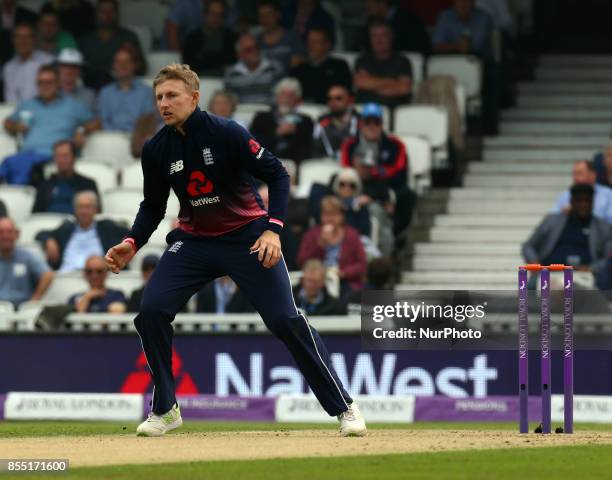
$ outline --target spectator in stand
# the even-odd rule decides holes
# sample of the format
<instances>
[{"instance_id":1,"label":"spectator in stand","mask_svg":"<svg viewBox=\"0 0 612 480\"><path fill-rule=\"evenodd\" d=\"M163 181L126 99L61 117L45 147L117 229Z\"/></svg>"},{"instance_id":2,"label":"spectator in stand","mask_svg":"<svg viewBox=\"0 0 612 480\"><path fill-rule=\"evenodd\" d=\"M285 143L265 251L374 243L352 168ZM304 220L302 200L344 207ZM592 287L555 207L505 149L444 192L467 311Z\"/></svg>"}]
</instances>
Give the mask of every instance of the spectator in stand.
<instances>
[{"instance_id":1,"label":"spectator in stand","mask_svg":"<svg viewBox=\"0 0 612 480\"><path fill-rule=\"evenodd\" d=\"M335 177L332 182L332 192L341 200L344 211L346 224L351 226L357 230L363 236L371 236L371 224L369 212L365 203L361 197L362 189L361 181L359 175L355 169L348 167L344 167Z\"/></svg>"},{"instance_id":2,"label":"spectator in stand","mask_svg":"<svg viewBox=\"0 0 612 480\"><path fill-rule=\"evenodd\" d=\"M474 0L455 0L453 7L441 13L436 24L433 40L435 53L450 53L475 54L484 60L492 58L492 39L493 23L489 14L479 8L476 8Z\"/></svg>"},{"instance_id":3,"label":"spectator in stand","mask_svg":"<svg viewBox=\"0 0 612 480\"><path fill-rule=\"evenodd\" d=\"M401 5L394 4L393 0L365 0L365 10L367 18L367 24L358 37L358 43L355 50L371 52L372 48L370 43L369 32L369 27L372 22L377 19L382 19L390 23L393 34L394 50L401 52L411 51L412 52L418 52L426 56L431 52L431 41L425 24L422 19L415 14L408 8Z\"/></svg>"},{"instance_id":4,"label":"spectator in stand","mask_svg":"<svg viewBox=\"0 0 612 480\"><path fill-rule=\"evenodd\" d=\"M201 27L201 19L205 9L206 0L175 0L170 7L165 23L165 42L167 47L171 50L176 51L180 51L185 40L188 35ZM231 9L226 7L225 25L237 31L242 32L246 31L238 27L236 15ZM240 6L236 6L237 10L242 14L246 9ZM252 1L248 0L248 7L252 7Z\"/></svg>"},{"instance_id":5,"label":"spectator in stand","mask_svg":"<svg viewBox=\"0 0 612 480\"><path fill-rule=\"evenodd\" d=\"M332 46L335 43L335 22L333 18L321 4L320 0L291 0L283 13L283 25L288 29L296 32L305 40L308 32L313 28L322 28L331 33Z\"/></svg>"},{"instance_id":6,"label":"spectator in stand","mask_svg":"<svg viewBox=\"0 0 612 480\"><path fill-rule=\"evenodd\" d=\"M593 208L595 191L592 185L583 183L572 186L570 190L570 209L561 213L554 213L547 215L524 245L522 249L523 256L527 263L552 264L561 264L572 265L577 272L590 272L594 275L598 275L605 270L608 260L612 254L612 226L606 221L594 215Z\"/></svg>"},{"instance_id":7,"label":"spectator in stand","mask_svg":"<svg viewBox=\"0 0 612 480\"><path fill-rule=\"evenodd\" d=\"M49 64L55 59L52 55L35 49L35 38L33 26L26 23L16 25L13 31L12 36L12 41L15 53L14 57L5 64L3 68L4 92L4 101L8 103L16 103L33 98L37 92L37 87L36 83L38 70L44 65Z\"/></svg>"},{"instance_id":8,"label":"spectator in stand","mask_svg":"<svg viewBox=\"0 0 612 480\"><path fill-rule=\"evenodd\" d=\"M247 298L240 290L234 281L228 276L223 276L216 279L208 284L197 293L197 304L196 311L199 313L214 313L218 314L235 313L248 313L256 311Z\"/></svg>"},{"instance_id":9,"label":"spectator in stand","mask_svg":"<svg viewBox=\"0 0 612 480\"><path fill-rule=\"evenodd\" d=\"M132 133L130 146L132 155L135 158L140 158L144 144L158 132L164 125L164 123L157 110L156 111L142 115L137 120Z\"/></svg>"},{"instance_id":10,"label":"spectator in stand","mask_svg":"<svg viewBox=\"0 0 612 480\"><path fill-rule=\"evenodd\" d=\"M1 25L4 30L11 32L15 29L17 25L24 23L35 25L37 21L37 14L28 9L17 5L17 0L0 0L0 13Z\"/></svg>"},{"instance_id":11,"label":"spectator in stand","mask_svg":"<svg viewBox=\"0 0 612 480\"><path fill-rule=\"evenodd\" d=\"M574 163L572 174L574 185L581 184L589 185L594 188L593 209L593 215L594 215L612 224L612 189L596 183L597 174L593 162L585 160L581 160ZM558 196L555 205L551 211L553 213L567 212L570 207L570 190L567 190Z\"/></svg>"},{"instance_id":12,"label":"spectator in stand","mask_svg":"<svg viewBox=\"0 0 612 480\"><path fill-rule=\"evenodd\" d=\"M339 159L341 146L346 138L357 136L360 116L354 107L354 98L349 90L344 85L332 85L327 92L327 104L329 108L329 112L319 118L314 130L313 149L312 153L314 157L322 157L326 156L335 159Z\"/></svg>"},{"instance_id":13,"label":"spectator in stand","mask_svg":"<svg viewBox=\"0 0 612 480\"><path fill-rule=\"evenodd\" d=\"M367 282L363 290L393 290L393 263L390 257L380 257L372 259L368 262L367 273ZM362 291L353 291L341 298L337 308L339 314L359 314L361 309L362 301Z\"/></svg>"},{"instance_id":14,"label":"spectator in stand","mask_svg":"<svg viewBox=\"0 0 612 480\"><path fill-rule=\"evenodd\" d=\"M237 107L237 99L235 95L230 92L220 90L215 92L214 92L209 101L207 109L208 112L228 119L232 119Z\"/></svg>"},{"instance_id":15,"label":"spectator in stand","mask_svg":"<svg viewBox=\"0 0 612 480\"><path fill-rule=\"evenodd\" d=\"M144 75L146 71L146 64L139 41L135 33L129 30L119 26L119 2L115 0L98 0L96 11L96 29L82 36L79 40L79 49L83 54L87 63L87 69L85 77L86 84L97 89L113 80L111 74L116 53L120 48L131 47L135 52L135 71L137 75Z\"/></svg>"},{"instance_id":16,"label":"spectator in stand","mask_svg":"<svg viewBox=\"0 0 612 480\"><path fill-rule=\"evenodd\" d=\"M382 20L374 20L369 27L370 42L372 46L372 53L366 53L359 56L355 65L355 73L353 77L354 86L357 92L357 99L358 103L373 102L380 103L390 107L394 107L401 104L410 103L412 90L412 69L410 61L404 56L393 49L393 33L389 24Z\"/></svg>"},{"instance_id":17,"label":"spectator in stand","mask_svg":"<svg viewBox=\"0 0 612 480\"><path fill-rule=\"evenodd\" d=\"M476 8L474 0L454 0L454 7L442 12L438 19L433 37L434 52L441 53L474 54L481 59L484 66L482 92L482 121L484 133L492 135L497 134L498 128L498 112L502 82L500 69L493 56L492 43L493 23L489 14L479 8Z\"/></svg>"},{"instance_id":18,"label":"spectator in stand","mask_svg":"<svg viewBox=\"0 0 612 480\"><path fill-rule=\"evenodd\" d=\"M407 153L404 145L397 137L385 133L382 126L383 114L381 107L377 104L370 103L365 105L362 111L362 120L358 135L345 141L342 147L341 164L346 167L351 166L357 170L364 186L364 193L370 200L377 201L383 206L386 212L394 218L394 233L399 234L409 225L415 200L414 195L407 186L407 176L408 162ZM394 191L395 205L389 196L389 188Z\"/></svg>"},{"instance_id":19,"label":"spectator in stand","mask_svg":"<svg viewBox=\"0 0 612 480\"><path fill-rule=\"evenodd\" d=\"M103 257L96 255L92 255L86 259L84 274L85 279L89 285L89 290L85 292L73 294L69 299L67 303L73 306L78 313L108 313L118 314L126 312L126 298L122 291L111 289L106 287L106 281L108 273L108 269Z\"/></svg>"},{"instance_id":20,"label":"spectator in stand","mask_svg":"<svg viewBox=\"0 0 612 480\"><path fill-rule=\"evenodd\" d=\"M325 265L320 259L310 259L305 262L302 269L302 276L299 284L293 288L293 294L295 301L297 307L303 311L309 316L330 315L336 314L337 303L337 299L328 292L326 285L326 278L327 270Z\"/></svg>"},{"instance_id":21,"label":"spectator in stand","mask_svg":"<svg viewBox=\"0 0 612 480\"><path fill-rule=\"evenodd\" d=\"M62 49L59 54L56 61L58 66L58 70L61 89L63 94L81 102L91 111L95 111L96 94L93 90L84 86L82 80L83 55L76 49Z\"/></svg>"},{"instance_id":22,"label":"spectator in stand","mask_svg":"<svg viewBox=\"0 0 612 480\"><path fill-rule=\"evenodd\" d=\"M275 103L269 111L257 113L252 122L250 130L261 144L272 151L280 158L290 159L299 162L310 157L313 129L313 123L309 116L297 112L297 107L301 102L302 93L299 82L292 78L285 78L278 83L274 89L275 97Z\"/></svg>"},{"instance_id":23,"label":"spectator in stand","mask_svg":"<svg viewBox=\"0 0 612 480\"><path fill-rule=\"evenodd\" d=\"M294 31L283 28L280 23L281 16L281 12L279 4L277 0L264 0L259 2L257 7L258 15L258 21L261 28L261 32L257 37L262 52L266 58L275 61L283 67L283 75L287 74L291 68L296 66L302 61L303 51L303 47L301 39Z\"/></svg>"},{"instance_id":24,"label":"spectator in stand","mask_svg":"<svg viewBox=\"0 0 612 480\"><path fill-rule=\"evenodd\" d=\"M52 282L54 275L44 261L31 252L16 245L19 235L17 228L13 220L4 216L0 221L0 300L12 302L16 306L23 302L31 300L40 300Z\"/></svg>"},{"instance_id":25,"label":"spectator in stand","mask_svg":"<svg viewBox=\"0 0 612 480\"><path fill-rule=\"evenodd\" d=\"M234 48L235 36L233 32L224 25L226 6L225 0L207 0L204 12L202 26L188 35L183 43L182 54L183 62L190 65L193 70L202 75L213 76L223 76L225 69L236 61Z\"/></svg>"},{"instance_id":26,"label":"spectator in stand","mask_svg":"<svg viewBox=\"0 0 612 480\"><path fill-rule=\"evenodd\" d=\"M5 120L4 127L9 134L21 137L21 151L15 155L7 157L0 167L0 175L7 184L26 184L30 182L32 168L36 165L50 161L53 153L53 146L59 141L71 137L76 147L80 147L84 144L87 134L98 128L98 122L90 111L81 102L59 94L59 83L58 74L54 66L42 66L37 75L38 97L19 103L14 113Z\"/></svg>"},{"instance_id":27,"label":"spectator in stand","mask_svg":"<svg viewBox=\"0 0 612 480\"><path fill-rule=\"evenodd\" d=\"M74 214L74 199L75 195L82 191L93 191L98 195L96 183L94 180L76 173L75 168L75 153L74 148L71 142L66 139L55 144L53 155L53 161L58 171L51 175L49 179L42 181L37 187L37 193L35 202L33 208L33 212L52 212L59 213Z\"/></svg>"},{"instance_id":28,"label":"spectator in stand","mask_svg":"<svg viewBox=\"0 0 612 480\"><path fill-rule=\"evenodd\" d=\"M335 269L341 281L341 293L346 292L351 289L356 290L362 288L365 280L366 266L366 256L364 248L357 230L345 224L344 213L341 201L333 196L326 196L321 202L321 224L313 227L304 234L298 255L298 265L303 266L307 260L315 258L324 262L327 267Z\"/></svg>"},{"instance_id":29,"label":"spectator in stand","mask_svg":"<svg viewBox=\"0 0 612 480\"><path fill-rule=\"evenodd\" d=\"M299 201L290 195L288 206L288 212L290 212L286 220L286 224L279 234L283 258L289 271L296 269L296 262L299 245L299 238L296 234L295 229L299 232L301 225L299 225L297 229L292 221L291 214L295 214L298 208L294 208ZM258 187L258 193L267 212L269 206L269 195L268 186L264 183Z\"/></svg>"},{"instance_id":30,"label":"spectator in stand","mask_svg":"<svg viewBox=\"0 0 612 480\"><path fill-rule=\"evenodd\" d=\"M612 144L610 144L604 151L603 153L598 153L593 160L593 164L597 175L596 180L596 184L611 188L612 186Z\"/></svg>"},{"instance_id":31,"label":"spectator in stand","mask_svg":"<svg viewBox=\"0 0 612 480\"><path fill-rule=\"evenodd\" d=\"M362 119L358 135L346 140L342 146L341 164L346 167L352 166L357 169L363 181L371 178L384 180L390 188L398 190L406 186L407 178L407 153L404 145L397 137L385 133L383 127L383 112L380 105L373 103L368 103L362 109Z\"/></svg>"},{"instance_id":32,"label":"spectator in stand","mask_svg":"<svg viewBox=\"0 0 612 480\"><path fill-rule=\"evenodd\" d=\"M348 65L345 60L330 56L331 44L329 32L321 28L312 28L307 35L307 50L308 56L307 61L294 68L290 74L301 82L304 100L308 102L324 104L330 87L334 85L341 85L350 91L352 87L352 76Z\"/></svg>"},{"instance_id":33,"label":"spectator in stand","mask_svg":"<svg viewBox=\"0 0 612 480\"><path fill-rule=\"evenodd\" d=\"M39 50L54 55L58 54L64 48L76 49L76 42L73 36L69 32L62 31L59 18L57 14L53 12L41 13L38 22L38 31L37 46Z\"/></svg>"},{"instance_id":34,"label":"spectator in stand","mask_svg":"<svg viewBox=\"0 0 612 480\"><path fill-rule=\"evenodd\" d=\"M133 291L127 303L127 312L135 313L140 311L141 302L144 289L148 281L159 262L159 256L154 254L149 254L142 259L141 266L141 271L143 282L143 286Z\"/></svg>"},{"instance_id":35,"label":"spectator in stand","mask_svg":"<svg viewBox=\"0 0 612 480\"><path fill-rule=\"evenodd\" d=\"M55 230L48 232L41 232L36 239L43 242L47 260L52 267L63 272L78 270L83 268L87 259L93 255L102 255L112 246L121 241L129 231L125 228L120 226L109 220L94 221L94 217L98 212L98 197L94 191L83 191L74 196L74 209L75 221L67 221Z\"/></svg>"},{"instance_id":36,"label":"spectator in stand","mask_svg":"<svg viewBox=\"0 0 612 480\"><path fill-rule=\"evenodd\" d=\"M56 13L59 17L62 29L70 33L75 37L79 37L95 28L95 13L94 6L88 0L50 0L43 5L40 11L43 14L49 12Z\"/></svg>"},{"instance_id":37,"label":"spectator in stand","mask_svg":"<svg viewBox=\"0 0 612 480\"><path fill-rule=\"evenodd\" d=\"M245 128L249 128L241 120L234 118L238 102L235 94L224 90L219 90L214 92L209 101L207 108L207 112L228 119L232 119Z\"/></svg>"},{"instance_id":38,"label":"spectator in stand","mask_svg":"<svg viewBox=\"0 0 612 480\"><path fill-rule=\"evenodd\" d=\"M225 88L238 96L240 103L256 103L267 104L271 103L272 99L270 86L275 84L282 77L282 67L278 64L263 57L255 36L248 34L242 34L236 42L236 50L239 61L227 70L224 77Z\"/></svg>"},{"instance_id":39,"label":"spectator in stand","mask_svg":"<svg viewBox=\"0 0 612 480\"><path fill-rule=\"evenodd\" d=\"M132 132L138 118L143 115L155 111L154 96L152 88L135 78L136 64L135 52L130 48L120 48L115 55L113 65L114 82L102 88L99 95L97 108L102 124L102 129L128 132Z\"/></svg>"}]
</instances>

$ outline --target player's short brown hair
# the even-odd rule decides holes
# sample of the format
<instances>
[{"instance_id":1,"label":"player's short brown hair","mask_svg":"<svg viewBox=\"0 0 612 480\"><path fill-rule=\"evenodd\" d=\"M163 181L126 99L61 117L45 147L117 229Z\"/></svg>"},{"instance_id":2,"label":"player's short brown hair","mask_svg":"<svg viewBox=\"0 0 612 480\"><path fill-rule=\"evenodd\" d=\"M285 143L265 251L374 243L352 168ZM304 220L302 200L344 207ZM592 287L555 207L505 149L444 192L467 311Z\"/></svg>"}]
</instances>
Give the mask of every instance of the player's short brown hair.
<instances>
[{"instance_id":1,"label":"player's short brown hair","mask_svg":"<svg viewBox=\"0 0 612 480\"><path fill-rule=\"evenodd\" d=\"M165 81L174 79L183 81L191 91L199 90L200 82L198 75L191 69L189 65L185 64L172 63L167 65L160 70L155 77L153 83L153 90L161 83Z\"/></svg>"}]
</instances>

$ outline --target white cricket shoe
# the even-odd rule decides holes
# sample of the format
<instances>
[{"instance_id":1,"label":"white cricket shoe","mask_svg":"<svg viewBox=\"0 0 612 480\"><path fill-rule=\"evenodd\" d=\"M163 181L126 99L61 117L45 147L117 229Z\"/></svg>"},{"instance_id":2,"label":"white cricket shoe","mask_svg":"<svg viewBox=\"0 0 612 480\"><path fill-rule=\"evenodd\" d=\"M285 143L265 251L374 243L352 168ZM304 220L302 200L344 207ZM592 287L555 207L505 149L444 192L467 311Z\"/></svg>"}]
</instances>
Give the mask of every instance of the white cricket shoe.
<instances>
[{"instance_id":1,"label":"white cricket shoe","mask_svg":"<svg viewBox=\"0 0 612 480\"><path fill-rule=\"evenodd\" d=\"M164 435L164 434L181 426L183 422L181 417L180 410L177 402L171 410L162 415L157 415L150 411L148 418L137 427L137 436L142 436L155 437Z\"/></svg>"},{"instance_id":2,"label":"white cricket shoe","mask_svg":"<svg viewBox=\"0 0 612 480\"><path fill-rule=\"evenodd\" d=\"M341 436L365 436L367 429L364 419L356 403L354 402L349 405L349 409L342 413L337 417L340 422L340 432Z\"/></svg>"}]
</instances>

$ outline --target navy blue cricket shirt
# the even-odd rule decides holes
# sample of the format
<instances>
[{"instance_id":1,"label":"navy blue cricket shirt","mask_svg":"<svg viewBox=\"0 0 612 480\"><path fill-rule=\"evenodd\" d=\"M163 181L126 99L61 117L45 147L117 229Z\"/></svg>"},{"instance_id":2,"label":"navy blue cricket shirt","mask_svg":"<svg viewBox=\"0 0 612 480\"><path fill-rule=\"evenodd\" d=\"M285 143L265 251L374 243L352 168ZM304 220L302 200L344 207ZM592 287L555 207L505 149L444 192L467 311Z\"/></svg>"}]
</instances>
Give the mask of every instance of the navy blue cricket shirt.
<instances>
[{"instance_id":1,"label":"navy blue cricket shirt","mask_svg":"<svg viewBox=\"0 0 612 480\"><path fill-rule=\"evenodd\" d=\"M142 166L144 178L144 198L128 237L133 238L138 249L143 246L164 217L170 188L174 190L180 202L179 228L192 234L209 237L223 235L261 217L268 216L269 229L278 233L282 228L287 209L290 181L288 173L282 164L273 154L263 147L242 127L235 122L201 111L198 107L183 124L184 136L173 127L165 126L145 144L142 153ZM267 183L269 191L269 213L265 210L253 177L257 178Z\"/></svg>"}]
</instances>

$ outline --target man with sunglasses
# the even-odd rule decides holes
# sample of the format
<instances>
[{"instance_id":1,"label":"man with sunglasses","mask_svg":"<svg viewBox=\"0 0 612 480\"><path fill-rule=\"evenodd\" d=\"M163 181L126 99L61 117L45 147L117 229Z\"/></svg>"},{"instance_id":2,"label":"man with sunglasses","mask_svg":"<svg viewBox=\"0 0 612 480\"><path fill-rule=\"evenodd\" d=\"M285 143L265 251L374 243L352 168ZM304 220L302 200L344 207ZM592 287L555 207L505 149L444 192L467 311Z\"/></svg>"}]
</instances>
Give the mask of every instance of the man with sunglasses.
<instances>
[{"instance_id":1,"label":"man with sunglasses","mask_svg":"<svg viewBox=\"0 0 612 480\"><path fill-rule=\"evenodd\" d=\"M89 285L89 290L85 292L72 295L68 300L68 304L74 306L75 310L80 313L123 313L126 309L126 299L122 291L106 288L106 281L108 270L104 258L101 256L95 255L88 258L85 265L84 272L85 279Z\"/></svg>"},{"instance_id":2,"label":"man with sunglasses","mask_svg":"<svg viewBox=\"0 0 612 480\"><path fill-rule=\"evenodd\" d=\"M314 130L313 137L313 155L316 157L322 157L326 156L336 159L340 157L340 149L343 142L350 137L357 135L360 115L354 108L354 99L350 91L343 85L338 84L330 87L327 96L327 104L329 108L329 113L325 114L319 118Z\"/></svg>"},{"instance_id":3,"label":"man with sunglasses","mask_svg":"<svg viewBox=\"0 0 612 480\"><path fill-rule=\"evenodd\" d=\"M404 144L395 136L385 133L383 127L383 111L381 106L375 103L367 103L363 108L361 113L362 117L358 134L354 137L348 139L343 143L341 151L341 162L343 166L356 168L364 185L364 194L384 205L388 213L394 215L394 230L396 234L408 226L414 201L414 195L408 187L407 182L408 156ZM391 208L389 200L389 189L393 191L393 196L396 200L395 207Z\"/></svg>"}]
</instances>

